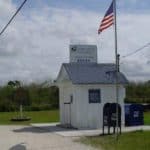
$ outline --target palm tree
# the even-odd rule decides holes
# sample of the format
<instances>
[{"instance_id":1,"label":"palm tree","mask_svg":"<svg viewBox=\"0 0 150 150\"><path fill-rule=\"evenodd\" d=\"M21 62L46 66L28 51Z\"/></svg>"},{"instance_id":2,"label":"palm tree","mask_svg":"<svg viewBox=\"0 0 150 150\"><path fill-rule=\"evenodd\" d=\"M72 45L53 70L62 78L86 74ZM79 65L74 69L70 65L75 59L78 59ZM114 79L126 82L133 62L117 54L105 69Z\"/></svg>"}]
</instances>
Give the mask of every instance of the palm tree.
<instances>
[{"instance_id":1,"label":"palm tree","mask_svg":"<svg viewBox=\"0 0 150 150\"><path fill-rule=\"evenodd\" d=\"M15 86L15 82L13 81L9 81L7 85L13 87Z\"/></svg>"}]
</instances>

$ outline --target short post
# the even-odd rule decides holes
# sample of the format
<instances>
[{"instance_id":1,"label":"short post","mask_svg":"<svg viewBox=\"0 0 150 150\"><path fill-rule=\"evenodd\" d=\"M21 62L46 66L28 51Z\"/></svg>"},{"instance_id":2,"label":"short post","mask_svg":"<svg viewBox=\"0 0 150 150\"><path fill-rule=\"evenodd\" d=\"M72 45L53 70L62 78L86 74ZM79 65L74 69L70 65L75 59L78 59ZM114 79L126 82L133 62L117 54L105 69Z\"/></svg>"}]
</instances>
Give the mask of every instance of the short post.
<instances>
[{"instance_id":1,"label":"short post","mask_svg":"<svg viewBox=\"0 0 150 150\"><path fill-rule=\"evenodd\" d=\"M20 117L23 118L23 108L21 104L20 107Z\"/></svg>"}]
</instances>

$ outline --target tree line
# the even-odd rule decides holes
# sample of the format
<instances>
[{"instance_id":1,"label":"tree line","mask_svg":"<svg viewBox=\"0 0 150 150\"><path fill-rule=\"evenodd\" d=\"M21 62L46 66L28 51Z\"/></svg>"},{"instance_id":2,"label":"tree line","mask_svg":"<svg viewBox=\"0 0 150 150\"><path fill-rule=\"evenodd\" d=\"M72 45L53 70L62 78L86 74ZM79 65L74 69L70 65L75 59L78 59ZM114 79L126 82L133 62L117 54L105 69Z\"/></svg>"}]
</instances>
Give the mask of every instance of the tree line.
<instances>
[{"instance_id":1,"label":"tree line","mask_svg":"<svg viewBox=\"0 0 150 150\"><path fill-rule=\"evenodd\" d=\"M19 81L9 81L7 85L0 87L0 111L18 111L19 109L19 105L23 105L23 109L27 111L38 111L43 110L58 109L59 105L59 92L57 87L55 86L44 86L40 84L34 83L28 85L24 85Z\"/></svg>"},{"instance_id":2,"label":"tree line","mask_svg":"<svg viewBox=\"0 0 150 150\"><path fill-rule=\"evenodd\" d=\"M38 111L43 110L58 109L59 105L59 91L57 87L55 86L51 86L34 83L28 85L24 85L19 81L9 81L5 86L1 86L0 89L0 110L1 112L6 111L18 111L19 109L19 105L23 105L24 110L29 111ZM148 82L135 83L137 82L130 82L126 87L126 95L125 102L128 103L150 103L150 81L146 81Z\"/></svg>"},{"instance_id":3,"label":"tree line","mask_svg":"<svg viewBox=\"0 0 150 150\"><path fill-rule=\"evenodd\" d=\"M126 87L126 97L125 102L130 103L150 103L150 80L146 82L137 82L139 83L134 82L130 82Z\"/></svg>"}]
</instances>

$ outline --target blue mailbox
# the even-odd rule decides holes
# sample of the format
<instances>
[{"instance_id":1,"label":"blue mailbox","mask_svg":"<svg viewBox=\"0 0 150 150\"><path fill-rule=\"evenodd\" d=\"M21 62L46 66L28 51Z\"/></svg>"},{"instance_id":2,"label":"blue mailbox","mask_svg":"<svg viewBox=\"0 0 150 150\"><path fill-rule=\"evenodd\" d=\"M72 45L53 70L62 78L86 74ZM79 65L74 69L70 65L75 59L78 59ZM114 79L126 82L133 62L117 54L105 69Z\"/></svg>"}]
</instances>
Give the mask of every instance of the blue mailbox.
<instances>
[{"instance_id":1,"label":"blue mailbox","mask_svg":"<svg viewBox=\"0 0 150 150\"><path fill-rule=\"evenodd\" d=\"M143 105L139 104L126 104L125 107L125 125L128 126L135 126L142 125L144 124L143 109Z\"/></svg>"}]
</instances>

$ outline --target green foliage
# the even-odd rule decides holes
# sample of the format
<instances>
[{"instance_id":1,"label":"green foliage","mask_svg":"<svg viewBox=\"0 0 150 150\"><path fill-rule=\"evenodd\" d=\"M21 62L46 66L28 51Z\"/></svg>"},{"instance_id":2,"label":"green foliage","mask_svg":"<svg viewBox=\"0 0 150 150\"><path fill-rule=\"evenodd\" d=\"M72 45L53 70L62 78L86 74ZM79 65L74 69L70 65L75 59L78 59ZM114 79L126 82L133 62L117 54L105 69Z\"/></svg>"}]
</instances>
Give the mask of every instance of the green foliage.
<instances>
[{"instance_id":1,"label":"green foliage","mask_svg":"<svg viewBox=\"0 0 150 150\"><path fill-rule=\"evenodd\" d=\"M0 87L0 110L1 112L6 111L15 111L19 109L19 105L22 104L23 104L25 110L33 111L37 111L54 109L58 108L58 99L59 94L58 92L58 88L54 86L50 87L46 86L47 87L44 87L38 84L32 84L24 86L23 85L22 86L20 81L9 81L7 85L2 87Z\"/></svg>"},{"instance_id":2,"label":"green foliage","mask_svg":"<svg viewBox=\"0 0 150 150\"><path fill-rule=\"evenodd\" d=\"M134 103L150 103L150 81L142 83L133 83L135 82L129 83L129 84L126 88L126 97L125 102Z\"/></svg>"},{"instance_id":3,"label":"green foliage","mask_svg":"<svg viewBox=\"0 0 150 150\"><path fill-rule=\"evenodd\" d=\"M30 98L28 89L22 88L24 87L20 87L16 89L15 90L13 93L13 101L16 105L20 106L19 105L29 106L30 104Z\"/></svg>"},{"instance_id":4,"label":"green foliage","mask_svg":"<svg viewBox=\"0 0 150 150\"><path fill-rule=\"evenodd\" d=\"M34 84L33 84L29 86L28 87L29 93L32 104L31 108L33 109L31 110L45 110L54 109L59 107L59 92L57 87L56 86L48 87L42 87L38 85Z\"/></svg>"}]
</instances>

